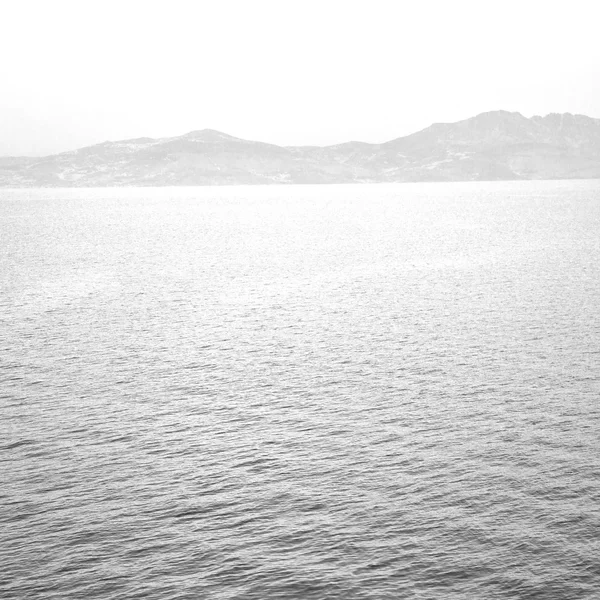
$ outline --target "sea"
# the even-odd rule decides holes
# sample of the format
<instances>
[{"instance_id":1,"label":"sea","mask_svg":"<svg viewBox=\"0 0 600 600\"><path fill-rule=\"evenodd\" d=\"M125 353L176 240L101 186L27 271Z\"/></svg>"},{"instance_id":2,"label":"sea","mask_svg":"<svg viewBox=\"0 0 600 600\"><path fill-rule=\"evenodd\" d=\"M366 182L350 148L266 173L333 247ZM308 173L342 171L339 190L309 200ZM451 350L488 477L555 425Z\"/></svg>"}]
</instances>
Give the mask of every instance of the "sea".
<instances>
[{"instance_id":1,"label":"sea","mask_svg":"<svg viewBox=\"0 0 600 600\"><path fill-rule=\"evenodd\" d=\"M523 181L408 184L0 190L0 597L4 600L389 600L600 599L600 181Z\"/></svg>"}]
</instances>

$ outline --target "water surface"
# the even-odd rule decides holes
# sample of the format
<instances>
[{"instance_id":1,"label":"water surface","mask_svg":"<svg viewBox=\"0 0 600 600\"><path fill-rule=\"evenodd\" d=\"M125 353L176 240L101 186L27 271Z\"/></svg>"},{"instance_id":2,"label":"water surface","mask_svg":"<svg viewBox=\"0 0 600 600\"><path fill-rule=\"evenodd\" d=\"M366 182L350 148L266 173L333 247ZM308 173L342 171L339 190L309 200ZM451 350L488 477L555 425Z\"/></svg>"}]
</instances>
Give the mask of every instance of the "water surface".
<instances>
[{"instance_id":1,"label":"water surface","mask_svg":"<svg viewBox=\"0 0 600 600\"><path fill-rule=\"evenodd\" d=\"M6 599L388 599L599 598L600 587L600 181L390 185L0 191L0 589Z\"/></svg>"}]
</instances>

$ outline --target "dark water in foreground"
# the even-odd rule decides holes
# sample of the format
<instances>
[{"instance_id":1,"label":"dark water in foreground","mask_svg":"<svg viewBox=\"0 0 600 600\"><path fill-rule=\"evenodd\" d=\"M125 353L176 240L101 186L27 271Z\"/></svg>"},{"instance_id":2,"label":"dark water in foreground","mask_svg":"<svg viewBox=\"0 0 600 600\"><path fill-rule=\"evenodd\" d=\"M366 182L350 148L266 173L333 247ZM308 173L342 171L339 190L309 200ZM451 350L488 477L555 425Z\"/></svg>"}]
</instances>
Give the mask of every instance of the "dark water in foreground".
<instances>
[{"instance_id":1,"label":"dark water in foreground","mask_svg":"<svg viewBox=\"0 0 600 600\"><path fill-rule=\"evenodd\" d=\"M390 599L600 598L600 182L516 183L135 190L67 190L0 191L0 596L4 599Z\"/></svg>"}]
</instances>

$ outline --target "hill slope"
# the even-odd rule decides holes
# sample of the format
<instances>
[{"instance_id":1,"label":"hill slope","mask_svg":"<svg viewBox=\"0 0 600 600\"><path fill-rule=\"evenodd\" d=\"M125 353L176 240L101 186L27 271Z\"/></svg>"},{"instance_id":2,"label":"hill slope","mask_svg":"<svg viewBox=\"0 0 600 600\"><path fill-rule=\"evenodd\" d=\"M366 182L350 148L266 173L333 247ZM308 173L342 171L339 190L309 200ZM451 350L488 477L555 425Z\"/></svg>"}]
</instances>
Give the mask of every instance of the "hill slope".
<instances>
[{"instance_id":1,"label":"hill slope","mask_svg":"<svg viewBox=\"0 0 600 600\"><path fill-rule=\"evenodd\" d=\"M245 140L212 130L195 131L182 136L157 139L145 138L103 143L73 151L40 158L0 158L0 187L67 187L201 185L285 183L323 183L486 180L515 179L600 178L600 119L566 113L526 118L517 112L493 111L454 123L439 123L413 134L381 144L351 142L325 147L286 147Z\"/></svg>"}]
</instances>

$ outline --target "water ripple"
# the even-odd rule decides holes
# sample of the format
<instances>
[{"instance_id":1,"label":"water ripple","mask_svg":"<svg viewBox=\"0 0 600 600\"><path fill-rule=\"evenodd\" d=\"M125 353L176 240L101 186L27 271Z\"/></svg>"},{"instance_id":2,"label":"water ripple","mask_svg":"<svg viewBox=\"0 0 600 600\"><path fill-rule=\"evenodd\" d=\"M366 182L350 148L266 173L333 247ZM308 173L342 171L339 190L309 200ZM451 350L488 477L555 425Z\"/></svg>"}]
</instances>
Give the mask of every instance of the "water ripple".
<instances>
[{"instance_id":1,"label":"water ripple","mask_svg":"<svg viewBox=\"0 0 600 600\"><path fill-rule=\"evenodd\" d=\"M0 203L3 242L2 259L11 268L1 273L0 466L3 484L0 494L0 592L3 598L82 599L351 599L597 598L600 587L600 415L597 358L600 353L600 211L597 182L510 183L359 187L350 186L269 188L243 199L234 189L14 191Z\"/></svg>"}]
</instances>

